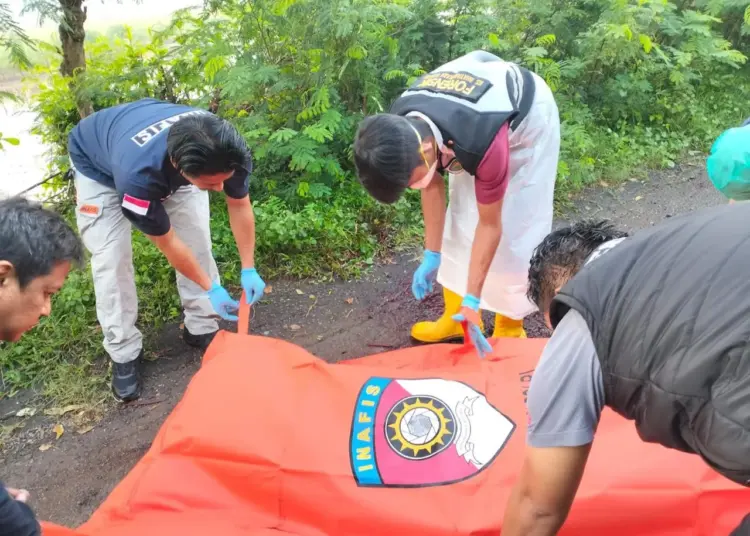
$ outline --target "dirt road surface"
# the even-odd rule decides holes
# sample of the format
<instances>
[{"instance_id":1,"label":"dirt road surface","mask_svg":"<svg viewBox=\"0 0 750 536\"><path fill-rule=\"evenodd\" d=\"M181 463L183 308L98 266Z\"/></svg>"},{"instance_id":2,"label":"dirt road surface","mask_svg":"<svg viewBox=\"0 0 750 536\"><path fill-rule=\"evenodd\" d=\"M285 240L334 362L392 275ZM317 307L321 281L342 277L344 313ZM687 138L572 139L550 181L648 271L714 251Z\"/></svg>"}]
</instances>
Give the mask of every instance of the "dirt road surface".
<instances>
[{"instance_id":1,"label":"dirt road surface","mask_svg":"<svg viewBox=\"0 0 750 536\"><path fill-rule=\"evenodd\" d=\"M2 478L8 485L28 488L33 494L32 504L42 519L73 527L85 520L146 451L163 421L178 401L200 364L200 356L182 343L178 326L170 326L162 335L155 350L160 358L146 365L144 397L137 404L113 407L89 432L80 435L66 419L35 418L28 421L6 445L2 462ZM395 257L374 268L372 273L359 281L320 285L269 280L272 290L255 309L251 329L258 334L289 340L332 362L410 345L409 330L412 322L437 317L443 302L437 292L422 304L417 304L410 293L411 276L416 266L416 256ZM663 172L655 173L647 181L628 181L618 188L597 188L583 193L556 222L556 226L578 218L591 217L611 219L629 231L647 227L673 216L725 202L710 184L704 173L702 159ZM18 401L0 403L0 416L21 408L24 400L21 396ZM548 335L537 319L530 319L526 324L532 336ZM54 424L60 420L67 431L55 440ZM248 354L248 359L263 358Z\"/></svg>"}]
</instances>

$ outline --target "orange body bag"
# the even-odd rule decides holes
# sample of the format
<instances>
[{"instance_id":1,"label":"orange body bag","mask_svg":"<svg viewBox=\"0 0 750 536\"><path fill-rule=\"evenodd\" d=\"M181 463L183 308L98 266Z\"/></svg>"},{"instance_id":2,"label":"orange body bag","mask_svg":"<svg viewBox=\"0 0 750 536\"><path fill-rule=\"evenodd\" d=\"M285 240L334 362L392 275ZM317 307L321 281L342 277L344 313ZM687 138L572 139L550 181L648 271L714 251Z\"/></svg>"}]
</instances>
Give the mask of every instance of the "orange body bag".
<instances>
[{"instance_id":1,"label":"orange body bag","mask_svg":"<svg viewBox=\"0 0 750 536\"><path fill-rule=\"evenodd\" d=\"M46 536L160 536L251 535L350 536L386 534L390 536L500 535L505 506L523 460L527 419L524 397L545 339L495 340L493 355L480 361L471 347L442 344L403 349L331 365L293 344L276 339L247 335L247 310L241 311L240 333L219 332L184 395L158 433L151 448L86 523L75 530L44 524ZM581 536L726 536L750 510L750 491L718 475L698 457L640 441L633 424L606 409L603 414L582 483L561 534Z\"/></svg>"}]
</instances>

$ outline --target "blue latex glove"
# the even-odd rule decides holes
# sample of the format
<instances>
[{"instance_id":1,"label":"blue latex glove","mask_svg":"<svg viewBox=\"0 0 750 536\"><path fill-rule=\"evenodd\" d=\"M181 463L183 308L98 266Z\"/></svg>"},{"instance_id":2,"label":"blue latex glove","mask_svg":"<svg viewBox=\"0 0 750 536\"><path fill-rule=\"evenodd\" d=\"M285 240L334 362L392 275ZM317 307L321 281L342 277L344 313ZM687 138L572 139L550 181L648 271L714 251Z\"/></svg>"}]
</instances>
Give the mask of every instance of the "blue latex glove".
<instances>
[{"instance_id":1,"label":"blue latex glove","mask_svg":"<svg viewBox=\"0 0 750 536\"><path fill-rule=\"evenodd\" d=\"M412 292L416 299L420 301L424 299L427 293L433 291L433 285L441 260L441 254L430 250L425 250L422 262L413 275Z\"/></svg>"},{"instance_id":2,"label":"blue latex glove","mask_svg":"<svg viewBox=\"0 0 750 536\"><path fill-rule=\"evenodd\" d=\"M216 282L215 281L207 294L213 308L224 320L237 321L238 317L229 313L231 312L236 312L239 308L239 302L231 298L228 292L221 285Z\"/></svg>"},{"instance_id":3,"label":"blue latex glove","mask_svg":"<svg viewBox=\"0 0 750 536\"><path fill-rule=\"evenodd\" d=\"M479 311L480 300L472 295L467 295L462 301L460 313L452 316L453 321L467 323L467 329L471 343L476 349L480 357L483 358L492 351L492 347L484 336L479 327L480 316Z\"/></svg>"},{"instance_id":4,"label":"blue latex glove","mask_svg":"<svg viewBox=\"0 0 750 536\"><path fill-rule=\"evenodd\" d=\"M241 271L241 284L246 296L246 302L252 305L259 301L264 294L265 284L255 268L246 268Z\"/></svg>"}]
</instances>

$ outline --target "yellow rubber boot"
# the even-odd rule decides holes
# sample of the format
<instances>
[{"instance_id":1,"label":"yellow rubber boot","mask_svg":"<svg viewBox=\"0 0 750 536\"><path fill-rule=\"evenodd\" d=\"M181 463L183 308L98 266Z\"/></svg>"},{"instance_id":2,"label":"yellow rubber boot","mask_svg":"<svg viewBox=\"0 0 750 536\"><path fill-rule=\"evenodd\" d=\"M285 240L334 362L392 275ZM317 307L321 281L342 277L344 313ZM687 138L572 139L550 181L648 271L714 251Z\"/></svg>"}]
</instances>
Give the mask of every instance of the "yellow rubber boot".
<instances>
[{"instance_id":1,"label":"yellow rubber boot","mask_svg":"<svg viewBox=\"0 0 750 536\"><path fill-rule=\"evenodd\" d=\"M512 319L496 313L495 320L495 325L492 337L495 338L526 338L527 336L523 324L523 319L517 320Z\"/></svg>"},{"instance_id":2,"label":"yellow rubber boot","mask_svg":"<svg viewBox=\"0 0 750 536\"><path fill-rule=\"evenodd\" d=\"M453 320L452 316L458 313L461 307L462 297L443 287L443 293L445 305L445 309L443 315L436 321L425 321L417 323L412 327L411 336L416 340L423 343L437 343L463 339L463 330L461 324ZM480 329L484 330L481 324Z\"/></svg>"}]
</instances>

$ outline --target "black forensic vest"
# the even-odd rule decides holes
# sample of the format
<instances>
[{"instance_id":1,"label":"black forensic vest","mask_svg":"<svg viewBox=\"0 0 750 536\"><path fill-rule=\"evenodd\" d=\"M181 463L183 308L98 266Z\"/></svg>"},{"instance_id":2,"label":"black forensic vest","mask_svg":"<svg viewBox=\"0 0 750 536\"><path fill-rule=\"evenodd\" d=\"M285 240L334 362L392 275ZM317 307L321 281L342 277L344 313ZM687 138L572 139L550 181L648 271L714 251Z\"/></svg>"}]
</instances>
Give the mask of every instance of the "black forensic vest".
<instances>
[{"instance_id":1,"label":"black forensic vest","mask_svg":"<svg viewBox=\"0 0 750 536\"><path fill-rule=\"evenodd\" d=\"M635 234L584 266L560 291L549 308L552 325L556 326L570 307L581 313L588 325L601 363L606 404L625 418L633 420L642 440L700 455L710 466L737 483L748 485L750 469L750 205L741 203L702 210L675 218Z\"/></svg>"},{"instance_id":2,"label":"black forensic vest","mask_svg":"<svg viewBox=\"0 0 750 536\"><path fill-rule=\"evenodd\" d=\"M465 170L474 176L488 148L502 126L509 121L511 131L518 127L531 108L535 91L535 81L530 71L513 63L507 62L485 51L474 51L448 63L418 78L391 106L390 113L404 116L411 112L420 112L431 119L441 132L445 140L453 140L452 149Z\"/></svg>"}]
</instances>

